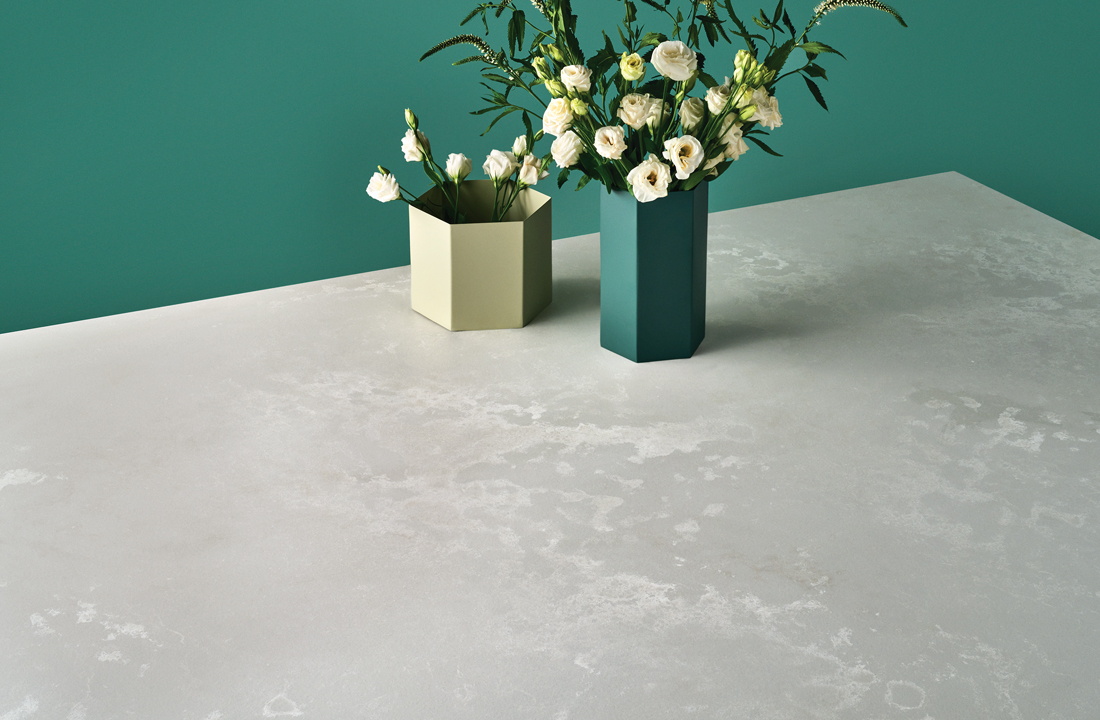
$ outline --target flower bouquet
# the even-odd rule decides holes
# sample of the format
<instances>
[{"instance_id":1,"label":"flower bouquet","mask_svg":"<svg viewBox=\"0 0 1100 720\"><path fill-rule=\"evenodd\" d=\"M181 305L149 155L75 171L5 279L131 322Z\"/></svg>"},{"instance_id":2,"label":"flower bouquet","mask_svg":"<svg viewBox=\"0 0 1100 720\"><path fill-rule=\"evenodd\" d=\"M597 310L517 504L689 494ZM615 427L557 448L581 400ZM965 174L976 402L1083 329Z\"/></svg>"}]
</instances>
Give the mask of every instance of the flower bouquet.
<instances>
[{"instance_id":1,"label":"flower bouquet","mask_svg":"<svg viewBox=\"0 0 1100 720\"><path fill-rule=\"evenodd\" d=\"M550 198L531 189L544 177L552 156L540 157L529 151L544 134L531 131L516 138L510 151L492 150L482 166L489 180L468 180L473 164L464 154L450 154L444 167L433 158L429 140L419 128L419 120L410 109L405 112L408 128L400 146L407 162L420 162L433 187L418 197L405 190L390 171L380 165L371 179L366 193L382 203L400 199L409 205L411 276L411 308L450 330L492 329L522 327L550 303L552 278Z\"/></svg>"},{"instance_id":2,"label":"flower bouquet","mask_svg":"<svg viewBox=\"0 0 1100 720\"><path fill-rule=\"evenodd\" d=\"M429 49L420 60L457 45L473 45L479 52L453 64L480 63L488 94L475 114L498 112L489 127L518 111L529 128L532 117L541 118L543 132L555 137L550 154L559 168L559 188L575 170L581 174L577 189L596 179L609 191L601 202L601 344L636 361L691 356L704 336L707 181L718 178L754 144L768 154L779 155L763 139L783 124L774 87L786 77L800 75L816 101L828 110L817 80L827 79L819 57L840 52L825 43L809 40L809 33L831 11L848 6L870 7L886 12L905 25L898 12L877 0L827 0L815 8L808 24L799 33L780 0L773 13L752 16L753 29L740 19L730 0L692 0L682 7L670 8L671 0L640 0L670 26L670 34L644 30L634 0L623 0L624 18L617 28L618 46L604 31L602 47L586 57L576 36L577 21L569 0L530 0L538 14L528 14L509 0L479 3L461 24L480 16L488 34L488 14L500 19L507 13L507 47L494 50L484 38L473 34L456 35ZM703 39L709 44L743 42L731 61L707 63L701 48ZM806 61L788 72L782 71L797 49ZM526 94L528 105L515 98Z\"/></svg>"},{"instance_id":3,"label":"flower bouquet","mask_svg":"<svg viewBox=\"0 0 1100 720\"><path fill-rule=\"evenodd\" d=\"M417 198L402 187L391 172L381 165L373 175L366 191L375 200L386 202L401 199L411 206L436 215L446 222L457 223L467 222L466 214L460 206L460 188L472 170L472 161L461 153L448 155L445 167L439 165L432 156L430 142L424 133L419 130L419 119L410 109L406 109L405 116L409 128L401 141L401 149L407 162L421 162L426 175L433 183L441 202L435 202L426 195ZM543 136L543 132L533 133L529 128L527 134L516 138L510 151L491 150L483 165L483 170L493 183L493 207L488 221L497 223L505 217L522 191L535 185L549 174L546 170L551 158L549 154L541 158L528 151Z\"/></svg>"},{"instance_id":4,"label":"flower bouquet","mask_svg":"<svg viewBox=\"0 0 1100 720\"><path fill-rule=\"evenodd\" d=\"M500 111L493 123L514 112L522 112L525 123L541 115L543 132L556 137L550 152L560 169L559 187L574 169L583 173L577 189L595 178L610 190L629 190L639 202L649 202L722 175L748 148L746 140L777 156L762 138L783 123L773 88L783 78L800 74L816 100L827 109L817 79L827 79L818 61L819 55L840 53L825 43L808 40L809 32L830 12L844 6L867 6L889 13L905 26L898 12L876 0L828 0L817 7L802 33L797 32L781 0L772 14L751 17L758 29L754 33L737 15L730 0L721 5L727 17L718 15L719 0L692 0L685 16L683 9L669 10L670 0L641 0L671 23L671 35L643 31L633 0L624 0L625 17L618 28L619 47L603 32L604 46L586 59L575 34L577 21L568 0L531 0L545 26L536 24L510 0L481 3L462 21L462 25L480 15L488 32L488 13L498 18L510 10L507 26L508 49L494 50L483 38L472 34L457 35L429 49L420 60L457 45L471 44L481 52L453 64L480 62L484 66L483 77L503 89L489 88L488 105L476 113ZM745 45L721 71L728 74L720 84L708 71L700 46L702 37L712 46L739 38ZM803 65L780 75L796 48L807 58ZM513 91L524 90L542 109L532 109L514 100ZM698 88L702 97L689 95ZM535 91L541 86L548 98ZM531 43L523 45L530 30Z\"/></svg>"}]
</instances>

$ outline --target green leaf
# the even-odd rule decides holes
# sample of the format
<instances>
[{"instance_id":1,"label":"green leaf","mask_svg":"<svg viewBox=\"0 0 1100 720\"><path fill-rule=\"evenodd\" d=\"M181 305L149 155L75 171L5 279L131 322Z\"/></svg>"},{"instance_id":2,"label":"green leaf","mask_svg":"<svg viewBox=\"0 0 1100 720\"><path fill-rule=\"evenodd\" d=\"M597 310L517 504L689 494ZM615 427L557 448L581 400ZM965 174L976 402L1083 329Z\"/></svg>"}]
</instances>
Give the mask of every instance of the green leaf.
<instances>
[{"instance_id":1,"label":"green leaf","mask_svg":"<svg viewBox=\"0 0 1100 720\"><path fill-rule=\"evenodd\" d=\"M718 37L718 32L715 27L719 27L713 19L705 16L699 16L699 18L702 22L701 25L703 28L707 39L712 48L716 44Z\"/></svg>"},{"instance_id":2,"label":"green leaf","mask_svg":"<svg viewBox=\"0 0 1100 720\"><path fill-rule=\"evenodd\" d=\"M704 72L700 71L698 73L698 78L703 84L705 88L709 89L715 87L719 84L712 76Z\"/></svg>"},{"instance_id":3,"label":"green leaf","mask_svg":"<svg viewBox=\"0 0 1100 720\"><path fill-rule=\"evenodd\" d=\"M727 161L720 164L714 168L717 172L717 175L709 179L708 182L712 182L723 174L727 169L733 165L733 161Z\"/></svg>"},{"instance_id":4,"label":"green leaf","mask_svg":"<svg viewBox=\"0 0 1100 720\"><path fill-rule=\"evenodd\" d=\"M493 102L500 104L505 104L507 100L506 96L485 83L478 83L490 91L491 100L486 98L486 101Z\"/></svg>"},{"instance_id":5,"label":"green leaf","mask_svg":"<svg viewBox=\"0 0 1100 720\"><path fill-rule=\"evenodd\" d=\"M481 135L483 136L489 132L499 121L508 115L520 109L521 108L513 106L506 109L495 118Z\"/></svg>"},{"instance_id":6,"label":"green leaf","mask_svg":"<svg viewBox=\"0 0 1100 720\"><path fill-rule=\"evenodd\" d=\"M460 26L463 26L472 19L479 13L485 13L485 7L479 6L473 10L460 22Z\"/></svg>"},{"instance_id":7,"label":"green leaf","mask_svg":"<svg viewBox=\"0 0 1100 720\"><path fill-rule=\"evenodd\" d=\"M775 12L770 19L770 24L774 27L778 25L780 21L783 9L783 0L779 0L779 2L776 8Z\"/></svg>"},{"instance_id":8,"label":"green leaf","mask_svg":"<svg viewBox=\"0 0 1100 720\"><path fill-rule=\"evenodd\" d=\"M642 2L660 11L664 12L664 6L663 6L654 0L642 0Z\"/></svg>"},{"instance_id":9,"label":"green leaf","mask_svg":"<svg viewBox=\"0 0 1100 720\"><path fill-rule=\"evenodd\" d=\"M764 19L759 18L755 16L752 17L753 21L760 27L766 30L770 30L773 26L765 20L767 17L761 8L760 15L764 17Z\"/></svg>"},{"instance_id":10,"label":"green leaf","mask_svg":"<svg viewBox=\"0 0 1100 720\"><path fill-rule=\"evenodd\" d=\"M758 55L758 50L756 45L753 40L753 35L749 33L747 28L741 20L737 16L733 8L731 0L725 0L725 8L731 19L738 28L740 32L738 33L746 42L754 56Z\"/></svg>"},{"instance_id":11,"label":"green leaf","mask_svg":"<svg viewBox=\"0 0 1100 720\"><path fill-rule=\"evenodd\" d=\"M807 75L813 77L818 77L827 80L826 74L825 70L816 64L811 63L803 68L803 72Z\"/></svg>"},{"instance_id":12,"label":"green leaf","mask_svg":"<svg viewBox=\"0 0 1100 720\"><path fill-rule=\"evenodd\" d=\"M519 10L515 10L513 14L512 20L516 27L517 47L522 48L526 30L526 24L524 11ZM513 50L513 55L516 53Z\"/></svg>"},{"instance_id":13,"label":"green leaf","mask_svg":"<svg viewBox=\"0 0 1100 720\"><path fill-rule=\"evenodd\" d=\"M783 23L790 33L793 38L797 35L796 29L795 29L787 12L784 10L782 18Z\"/></svg>"},{"instance_id":14,"label":"green leaf","mask_svg":"<svg viewBox=\"0 0 1100 720\"><path fill-rule=\"evenodd\" d=\"M647 82L637 88L634 92L638 94L648 94L654 98L664 98L665 86L666 82L664 78L659 78ZM670 89L672 88L672 83L669 83Z\"/></svg>"},{"instance_id":15,"label":"green leaf","mask_svg":"<svg viewBox=\"0 0 1100 720\"><path fill-rule=\"evenodd\" d=\"M687 44L690 46L695 46L696 48L699 44L698 28L699 26L693 23L689 27Z\"/></svg>"},{"instance_id":16,"label":"green leaf","mask_svg":"<svg viewBox=\"0 0 1100 720\"><path fill-rule=\"evenodd\" d=\"M636 6L628 0L625 3L625 15L624 22L628 25L636 21Z\"/></svg>"},{"instance_id":17,"label":"green leaf","mask_svg":"<svg viewBox=\"0 0 1100 720\"><path fill-rule=\"evenodd\" d=\"M575 191L579 191L589 183L591 179L588 175L582 175L576 186Z\"/></svg>"},{"instance_id":18,"label":"green leaf","mask_svg":"<svg viewBox=\"0 0 1100 720\"><path fill-rule=\"evenodd\" d=\"M591 71L594 78L600 78L609 69L618 62L618 56L610 39L604 32L603 37L605 42L604 47L591 58L588 62L588 67Z\"/></svg>"},{"instance_id":19,"label":"green leaf","mask_svg":"<svg viewBox=\"0 0 1100 720\"><path fill-rule=\"evenodd\" d=\"M532 40L530 47L530 52L534 55L537 51L538 47L544 40L552 38L551 34L540 30Z\"/></svg>"},{"instance_id":20,"label":"green leaf","mask_svg":"<svg viewBox=\"0 0 1100 720\"><path fill-rule=\"evenodd\" d=\"M704 168L700 168L692 173L687 180L683 181L682 190L687 191L694 189L706 176L709 170Z\"/></svg>"},{"instance_id":21,"label":"green leaf","mask_svg":"<svg viewBox=\"0 0 1100 720\"><path fill-rule=\"evenodd\" d=\"M522 117L523 122L527 131L527 136L530 150L533 151L533 142L534 132L530 118L527 112L525 111Z\"/></svg>"},{"instance_id":22,"label":"green leaf","mask_svg":"<svg viewBox=\"0 0 1100 720\"><path fill-rule=\"evenodd\" d=\"M616 26L616 30L617 30L623 45L628 48L631 46L627 39L623 34L622 29L618 26Z\"/></svg>"},{"instance_id":23,"label":"green leaf","mask_svg":"<svg viewBox=\"0 0 1100 720\"><path fill-rule=\"evenodd\" d=\"M744 135L743 137L751 141L757 145L767 153L777 157L781 157L783 156L776 152L765 143L754 135Z\"/></svg>"},{"instance_id":24,"label":"green leaf","mask_svg":"<svg viewBox=\"0 0 1100 720\"><path fill-rule=\"evenodd\" d=\"M825 53L830 53L837 54L844 58L843 54L824 43L813 41L806 42L798 46L808 54L817 55Z\"/></svg>"},{"instance_id":25,"label":"green leaf","mask_svg":"<svg viewBox=\"0 0 1100 720\"><path fill-rule=\"evenodd\" d=\"M660 33L648 32L639 40L639 49L649 46L655 46L667 40L666 36Z\"/></svg>"},{"instance_id":26,"label":"green leaf","mask_svg":"<svg viewBox=\"0 0 1100 720\"><path fill-rule=\"evenodd\" d=\"M554 26L557 31L557 40L564 43L567 56L571 56L572 62L576 64L584 64L584 55L580 48L575 35L576 16L572 14L570 0L559 0L554 11Z\"/></svg>"},{"instance_id":27,"label":"green leaf","mask_svg":"<svg viewBox=\"0 0 1100 720\"><path fill-rule=\"evenodd\" d=\"M570 168L564 168L559 174L557 181L557 185L559 189L567 182L570 172Z\"/></svg>"},{"instance_id":28,"label":"green leaf","mask_svg":"<svg viewBox=\"0 0 1100 720\"><path fill-rule=\"evenodd\" d=\"M484 72L481 77L509 86L518 86L515 80L498 74Z\"/></svg>"},{"instance_id":29,"label":"green leaf","mask_svg":"<svg viewBox=\"0 0 1100 720\"><path fill-rule=\"evenodd\" d=\"M765 67L769 69L774 70L778 73L783 67L795 45L795 39L788 40L778 47L773 49L764 62Z\"/></svg>"},{"instance_id":30,"label":"green leaf","mask_svg":"<svg viewBox=\"0 0 1100 720\"><path fill-rule=\"evenodd\" d=\"M609 117L613 119L618 117L618 110L621 103L621 96L613 99L610 104L608 109Z\"/></svg>"},{"instance_id":31,"label":"green leaf","mask_svg":"<svg viewBox=\"0 0 1100 720\"><path fill-rule=\"evenodd\" d=\"M606 186L609 186L613 184L613 179L609 169L609 165L605 163L597 166L597 171L600 177L601 182Z\"/></svg>"},{"instance_id":32,"label":"green leaf","mask_svg":"<svg viewBox=\"0 0 1100 720\"><path fill-rule=\"evenodd\" d=\"M815 82L803 74L803 78L806 82L807 86L817 102L827 111L829 111L827 105L819 88Z\"/></svg>"}]
</instances>

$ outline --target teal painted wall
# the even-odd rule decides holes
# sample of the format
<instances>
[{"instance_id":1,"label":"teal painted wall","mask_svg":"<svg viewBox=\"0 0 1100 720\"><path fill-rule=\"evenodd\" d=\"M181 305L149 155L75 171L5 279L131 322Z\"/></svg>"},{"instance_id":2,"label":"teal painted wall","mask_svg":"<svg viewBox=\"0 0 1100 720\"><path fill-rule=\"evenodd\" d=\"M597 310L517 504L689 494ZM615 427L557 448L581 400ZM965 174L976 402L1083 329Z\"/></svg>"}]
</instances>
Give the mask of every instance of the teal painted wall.
<instances>
[{"instance_id":1,"label":"teal painted wall","mask_svg":"<svg viewBox=\"0 0 1100 720\"><path fill-rule=\"evenodd\" d=\"M414 166L404 164L399 150L404 106L416 108L439 156L459 150L479 162L492 146L509 146L517 127L503 124L482 139L483 118L466 115L478 90L475 66L449 67L450 56L415 62L426 47L454 33L469 4L430 1L408 18L408 5L365 0L268 0L84 3L50 0L6 0L0 4L0 333L9 331L407 264L406 208L372 202L363 191L376 164L387 165L413 190L428 186ZM772 138L783 159L752 150L711 191L712 211L951 170L960 172L1095 236L1100 235L1100 147L1095 130L1100 109L1100 54L1090 32L1100 12L1082 0L1061 3L1058 21L1033 7L977 4L898 0L908 31L883 14L860 8L842 9L827 17L815 37L838 47L849 59L827 58L829 114L817 107L797 78L779 90L785 124ZM555 191L555 237L598 231L598 187ZM617 19L619 5L574 1L583 27L592 34ZM788 3L796 23L808 16L814 2ZM712 53L710 71L718 76L719 53Z\"/></svg>"}]
</instances>

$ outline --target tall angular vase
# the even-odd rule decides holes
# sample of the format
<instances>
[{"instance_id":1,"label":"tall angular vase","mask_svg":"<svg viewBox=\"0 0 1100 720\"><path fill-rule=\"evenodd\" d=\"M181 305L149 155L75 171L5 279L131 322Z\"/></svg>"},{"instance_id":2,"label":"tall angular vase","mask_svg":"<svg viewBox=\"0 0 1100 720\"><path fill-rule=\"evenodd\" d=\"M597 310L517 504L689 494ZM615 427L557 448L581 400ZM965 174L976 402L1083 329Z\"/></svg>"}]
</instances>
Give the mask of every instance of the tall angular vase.
<instances>
[{"instance_id":1,"label":"tall angular vase","mask_svg":"<svg viewBox=\"0 0 1100 720\"><path fill-rule=\"evenodd\" d=\"M601 346L635 362L644 362L691 357L703 339L705 330L708 183L702 182L693 191L671 192L667 197L641 204L627 191L601 192L600 250Z\"/></svg>"}]
</instances>

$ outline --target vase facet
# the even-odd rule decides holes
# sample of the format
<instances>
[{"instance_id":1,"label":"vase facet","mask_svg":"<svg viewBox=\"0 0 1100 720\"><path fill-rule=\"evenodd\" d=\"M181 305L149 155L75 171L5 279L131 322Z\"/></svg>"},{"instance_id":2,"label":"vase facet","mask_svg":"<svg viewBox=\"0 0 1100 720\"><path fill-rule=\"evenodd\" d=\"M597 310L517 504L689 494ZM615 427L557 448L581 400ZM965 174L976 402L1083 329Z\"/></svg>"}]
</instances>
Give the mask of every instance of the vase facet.
<instances>
[{"instance_id":1,"label":"vase facet","mask_svg":"<svg viewBox=\"0 0 1100 720\"><path fill-rule=\"evenodd\" d=\"M705 331L707 216L708 183L702 182L692 191L677 192L648 203L640 203L627 191L601 192L600 256L601 346L635 362L644 362L691 357L703 339Z\"/></svg>"}]
</instances>

